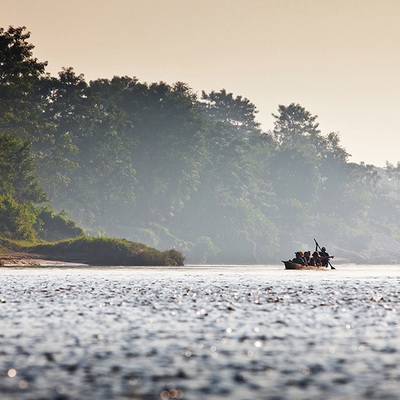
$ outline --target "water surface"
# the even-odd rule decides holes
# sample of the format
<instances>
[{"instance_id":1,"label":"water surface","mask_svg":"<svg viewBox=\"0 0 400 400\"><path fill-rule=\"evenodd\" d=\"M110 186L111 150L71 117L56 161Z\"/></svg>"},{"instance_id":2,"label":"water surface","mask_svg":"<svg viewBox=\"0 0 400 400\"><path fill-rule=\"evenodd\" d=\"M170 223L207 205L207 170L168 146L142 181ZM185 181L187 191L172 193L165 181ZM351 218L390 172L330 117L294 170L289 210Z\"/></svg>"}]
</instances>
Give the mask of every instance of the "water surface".
<instances>
[{"instance_id":1,"label":"water surface","mask_svg":"<svg viewBox=\"0 0 400 400\"><path fill-rule=\"evenodd\" d=\"M400 266L362 266L338 265L336 270L308 271L287 271L280 266L193 266L174 268L80 268L0 268L0 399L208 399L400 399L400 299Z\"/></svg>"}]
</instances>

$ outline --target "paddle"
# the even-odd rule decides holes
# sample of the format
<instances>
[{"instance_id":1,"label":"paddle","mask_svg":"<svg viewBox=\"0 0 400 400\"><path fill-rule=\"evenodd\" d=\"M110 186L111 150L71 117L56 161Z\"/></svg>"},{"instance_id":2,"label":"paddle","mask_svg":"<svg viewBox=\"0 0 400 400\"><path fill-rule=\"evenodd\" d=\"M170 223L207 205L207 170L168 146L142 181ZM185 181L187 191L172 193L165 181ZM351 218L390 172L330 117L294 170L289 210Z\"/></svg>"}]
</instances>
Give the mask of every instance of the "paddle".
<instances>
[{"instance_id":1,"label":"paddle","mask_svg":"<svg viewBox=\"0 0 400 400\"><path fill-rule=\"evenodd\" d=\"M321 252L322 250L317 241L316 240L316 239L314 239L315 242L317 247ZM330 269L335 269L337 268L333 267L329 260L329 257L327 261L328 263L328 265L332 268Z\"/></svg>"}]
</instances>

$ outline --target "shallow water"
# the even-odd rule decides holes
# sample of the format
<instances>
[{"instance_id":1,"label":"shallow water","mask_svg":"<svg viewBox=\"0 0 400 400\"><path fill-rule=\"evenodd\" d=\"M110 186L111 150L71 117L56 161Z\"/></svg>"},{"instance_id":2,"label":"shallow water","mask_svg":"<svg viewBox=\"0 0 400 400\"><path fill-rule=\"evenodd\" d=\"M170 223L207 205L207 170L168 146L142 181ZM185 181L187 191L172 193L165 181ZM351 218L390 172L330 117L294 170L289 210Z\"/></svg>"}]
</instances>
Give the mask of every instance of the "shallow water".
<instances>
[{"instance_id":1,"label":"shallow water","mask_svg":"<svg viewBox=\"0 0 400 400\"><path fill-rule=\"evenodd\" d=\"M6 399L229 399L400 399L400 266L360 266L338 265L336 270L308 271L285 271L282 266L212 266L171 268L0 268L0 399Z\"/></svg>"}]
</instances>

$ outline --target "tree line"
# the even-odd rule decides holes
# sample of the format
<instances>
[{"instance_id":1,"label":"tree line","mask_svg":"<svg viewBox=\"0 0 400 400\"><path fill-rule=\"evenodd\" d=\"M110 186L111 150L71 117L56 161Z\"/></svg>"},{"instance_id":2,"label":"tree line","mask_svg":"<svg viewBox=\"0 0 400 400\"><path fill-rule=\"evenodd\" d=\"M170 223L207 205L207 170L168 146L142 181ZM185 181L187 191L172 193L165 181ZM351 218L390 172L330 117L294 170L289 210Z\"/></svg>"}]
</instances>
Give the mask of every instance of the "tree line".
<instances>
[{"instance_id":1,"label":"tree line","mask_svg":"<svg viewBox=\"0 0 400 400\"><path fill-rule=\"evenodd\" d=\"M196 93L185 83L143 83L135 77L119 76L87 82L83 74L77 74L72 67L65 68L55 77L46 72L46 64L33 57L34 46L29 42L30 34L24 26L0 31L0 235L51 240L78 233L79 228L65 217L72 219L91 234L116 236L164 249L173 247L185 253L189 262L267 263L289 255L316 236L321 242L357 252L370 250L376 231L396 238L399 233L399 199L392 178L398 179L400 167L388 164L385 170L371 165L351 163L337 132L322 134L316 117L299 104L279 105L271 131L264 132L257 121L257 108L249 100L224 90ZM61 220L66 232L49 229L46 220Z\"/></svg>"}]
</instances>

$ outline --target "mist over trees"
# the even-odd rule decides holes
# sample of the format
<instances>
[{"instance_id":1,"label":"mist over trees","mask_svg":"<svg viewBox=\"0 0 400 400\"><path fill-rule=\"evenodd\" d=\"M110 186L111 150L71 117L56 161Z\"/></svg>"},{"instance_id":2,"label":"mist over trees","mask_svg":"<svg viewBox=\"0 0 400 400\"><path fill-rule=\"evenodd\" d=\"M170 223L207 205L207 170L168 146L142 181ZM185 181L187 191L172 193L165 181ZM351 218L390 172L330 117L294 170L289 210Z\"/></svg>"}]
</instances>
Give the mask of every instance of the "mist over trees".
<instances>
[{"instance_id":1,"label":"mist over trees","mask_svg":"<svg viewBox=\"0 0 400 400\"><path fill-rule=\"evenodd\" d=\"M116 77L88 82L71 67L65 68L55 78L45 72L46 63L34 59L26 28L11 28L0 31L0 230L4 231L8 210L14 207L30 215L30 227L35 224L39 209L43 211L47 197L52 208L75 221L90 233L122 237L163 249L174 247L187 255L187 262L233 263L267 263L292 257L293 251L312 245L313 237L350 257L396 257L384 246L376 249L377 238L386 243L397 242L400 230L398 186L400 169L389 164L386 169L349 162L349 155L340 143L339 133L333 132L323 134L319 129L318 118L299 104L279 105L270 131L264 132L257 121L257 108L247 99L224 90L197 94L185 83L142 83L135 77Z\"/></svg>"}]
</instances>

